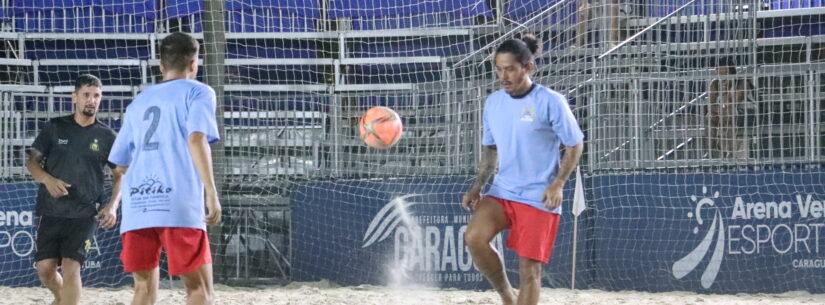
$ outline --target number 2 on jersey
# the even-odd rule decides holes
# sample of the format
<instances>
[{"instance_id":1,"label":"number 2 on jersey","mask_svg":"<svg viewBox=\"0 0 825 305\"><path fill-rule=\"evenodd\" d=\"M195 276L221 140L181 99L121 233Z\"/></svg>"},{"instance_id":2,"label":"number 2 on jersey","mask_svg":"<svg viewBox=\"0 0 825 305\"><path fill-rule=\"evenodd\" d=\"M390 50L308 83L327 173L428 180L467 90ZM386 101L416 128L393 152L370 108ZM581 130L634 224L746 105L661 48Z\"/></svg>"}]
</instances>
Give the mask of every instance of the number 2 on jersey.
<instances>
[{"instance_id":1,"label":"number 2 on jersey","mask_svg":"<svg viewBox=\"0 0 825 305\"><path fill-rule=\"evenodd\" d=\"M152 151L158 149L159 143L157 142L151 142L151 139L157 129L161 113L161 109L156 106L152 106L146 110L143 120L148 120L151 114L151 124L146 132L144 137L143 148L144 151Z\"/></svg>"}]
</instances>

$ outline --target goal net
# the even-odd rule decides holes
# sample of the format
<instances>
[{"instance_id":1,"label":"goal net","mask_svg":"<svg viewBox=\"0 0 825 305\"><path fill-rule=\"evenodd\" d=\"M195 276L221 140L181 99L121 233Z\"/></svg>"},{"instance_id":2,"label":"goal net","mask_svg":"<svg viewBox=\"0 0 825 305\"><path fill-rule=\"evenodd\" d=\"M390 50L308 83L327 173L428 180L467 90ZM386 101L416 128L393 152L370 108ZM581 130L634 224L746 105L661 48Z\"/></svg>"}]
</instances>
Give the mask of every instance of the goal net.
<instances>
[{"instance_id":1,"label":"goal net","mask_svg":"<svg viewBox=\"0 0 825 305\"><path fill-rule=\"evenodd\" d=\"M544 286L569 287L575 273L577 286L615 290L689 290L723 292L823 291L821 228L823 213L822 74L825 40L820 3L713 0L672 1L484 0L434 1L336 0L145 0L113 1L91 0L32 1L0 0L0 55L0 269L0 285L40 286L32 267L35 187L25 168L25 150L48 119L71 113L72 82L81 72L97 75L104 83L99 119L115 129L121 127L124 109L141 89L160 81L158 45L169 32L190 32L202 43L199 79L216 88L222 141L212 147L224 212L222 225L209 229L216 282L234 284L266 284L327 279L342 284L418 285L482 290L490 287L474 266L462 237L471 215L458 206L461 197L474 180L480 149L482 105L487 96L499 88L492 62L494 49L505 40L530 32L541 38L543 48L533 80L565 95L586 136L581 168L587 208L579 216L571 213L574 179L567 182L561 225L551 260L542 273ZM120 265L118 232L97 230L83 274L86 286L123 286L131 281ZM400 114L405 129L400 143L384 151L366 147L358 135L357 121L370 107L388 106ZM503 254L511 280L517 279L518 263L503 234L492 243Z\"/></svg>"}]
</instances>

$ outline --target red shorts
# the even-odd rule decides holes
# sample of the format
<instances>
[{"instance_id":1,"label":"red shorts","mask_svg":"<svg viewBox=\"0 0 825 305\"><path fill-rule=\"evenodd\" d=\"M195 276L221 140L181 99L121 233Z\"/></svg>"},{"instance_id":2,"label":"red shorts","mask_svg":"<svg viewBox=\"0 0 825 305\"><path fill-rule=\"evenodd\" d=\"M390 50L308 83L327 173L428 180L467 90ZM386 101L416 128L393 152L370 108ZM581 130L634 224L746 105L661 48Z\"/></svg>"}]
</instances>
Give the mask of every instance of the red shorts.
<instances>
[{"instance_id":1,"label":"red shorts","mask_svg":"<svg viewBox=\"0 0 825 305\"><path fill-rule=\"evenodd\" d=\"M552 252L559 225L560 218L558 214L543 211L528 205L491 196L488 196L500 203L508 222L509 235L508 235L506 246L515 251L519 256L532 259L547 264Z\"/></svg>"},{"instance_id":2,"label":"red shorts","mask_svg":"<svg viewBox=\"0 0 825 305\"><path fill-rule=\"evenodd\" d=\"M170 275L177 275L184 274L194 271L201 266L212 262L210 248L206 232L200 229L172 227L155 227L126 232L122 236L123 249L121 253L121 259L124 265L124 271L131 272L150 270L159 266L161 247L166 251L167 255Z\"/></svg>"}]
</instances>

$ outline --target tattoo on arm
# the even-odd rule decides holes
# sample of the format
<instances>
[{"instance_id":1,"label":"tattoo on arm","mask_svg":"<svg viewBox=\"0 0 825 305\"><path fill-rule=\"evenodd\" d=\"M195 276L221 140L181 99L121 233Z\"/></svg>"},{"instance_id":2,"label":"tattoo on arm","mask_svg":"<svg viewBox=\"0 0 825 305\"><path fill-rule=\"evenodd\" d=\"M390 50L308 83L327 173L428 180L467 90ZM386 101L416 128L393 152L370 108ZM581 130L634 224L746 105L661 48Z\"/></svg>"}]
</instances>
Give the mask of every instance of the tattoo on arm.
<instances>
[{"instance_id":1,"label":"tattoo on arm","mask_svg":"<svg viewBox=\"0 0 825 305\"><path fill-rule=\"evenodd\" d=\"M36 182L43 183L50 175L43 168L42 163L43 159L43 155L38 149L31 148L28 153L28 158L26 166L33 178Z\"/></svg>"},{"instance_id":2,"label":"tattoo on arm","mask_svg":"<svg viewBox=\"0 0 825 305\"><path fill-rule=\"evenodd\" d=\"M476 180L472 188L480 191L483 187L487 185L492 177L496 170L498 165L497 154L497 150L496 146L484 146L482 150L481 160L480 161L477 175Z\"/></svg>"},{"instance_id":3,"label":"tattoo on arm","mask_svg":"<svg viewBox=\"0 0 825 305\"><path fill-rule=\"evenodd\" d=\"M42 153L39 150L32 148L28 151L28 158L27 162L32 162L39 165L42 161L43 157Z\"/></svg>"}]
</instances>

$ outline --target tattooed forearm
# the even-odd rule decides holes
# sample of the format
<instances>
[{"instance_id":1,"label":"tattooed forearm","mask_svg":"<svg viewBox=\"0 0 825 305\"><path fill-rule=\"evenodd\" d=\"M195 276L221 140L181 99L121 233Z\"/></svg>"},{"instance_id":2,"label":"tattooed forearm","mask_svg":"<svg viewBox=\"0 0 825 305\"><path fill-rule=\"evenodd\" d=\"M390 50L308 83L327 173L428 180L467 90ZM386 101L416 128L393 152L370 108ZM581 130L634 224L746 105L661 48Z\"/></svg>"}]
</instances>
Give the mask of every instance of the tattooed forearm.
<instances>
[{"instance_id":1,"label":"tattooed forearm","mask_svg":"<svg viewBox=\"0 0 825 305\"><path fill-rule=\"evenodd\" d=\"M487 185L494 174L497 168L497 151L496 146L483 146L481 158L475 183L473 184L472 189L480 191Z\"/></svg>"}]
</instances>

